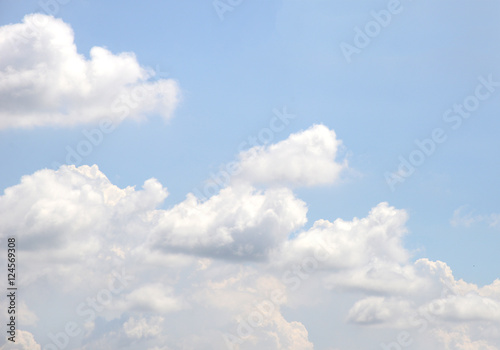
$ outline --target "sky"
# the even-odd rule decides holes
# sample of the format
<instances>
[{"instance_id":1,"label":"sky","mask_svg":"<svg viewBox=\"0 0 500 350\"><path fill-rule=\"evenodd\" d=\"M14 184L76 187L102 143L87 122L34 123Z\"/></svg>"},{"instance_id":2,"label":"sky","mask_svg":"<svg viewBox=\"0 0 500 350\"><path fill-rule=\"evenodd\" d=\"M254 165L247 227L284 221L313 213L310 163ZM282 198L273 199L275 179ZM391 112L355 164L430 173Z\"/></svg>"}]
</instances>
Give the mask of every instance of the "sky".
<instances>
[{"instance_id":1,"label":"sky","mask_svg":"<svg viewBox=\"0 0 500 350\"><path fill-rule=\"evenodd\" d=\"M16 238L17 297L16 342L0 339L0 350L108 349L143 350L274 349L309 350L441 349L500 350L500 281L498 277L500 233L499 178L500 43L499 2L491 0L409 0L361 1L292 0L130 1L50 0L28 1L0 1L0 240L6 265L8 238ZM2 312L1 323L8 323L7 312ZM7 288L7 270L1 284Z\"/></svg>"}]
</instances>

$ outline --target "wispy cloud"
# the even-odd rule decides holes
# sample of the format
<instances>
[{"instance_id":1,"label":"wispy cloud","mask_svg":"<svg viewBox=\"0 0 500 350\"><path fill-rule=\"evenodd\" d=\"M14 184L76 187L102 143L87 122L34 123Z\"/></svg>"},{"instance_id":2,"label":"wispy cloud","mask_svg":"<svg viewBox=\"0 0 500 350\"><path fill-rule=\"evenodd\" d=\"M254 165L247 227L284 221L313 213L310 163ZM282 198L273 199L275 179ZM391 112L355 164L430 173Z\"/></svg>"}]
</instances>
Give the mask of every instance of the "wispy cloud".
<instances>
[{"instance_id":1,"label":"wispy cloud","mask_svg":"<svg viewBox=\"0 0 500 350\"><path fill-rule=\"evenodd\" d=\"M468 206L464 205L454 210L452 218L450 220L450 224L455 227L470 227L477 224L482 223L487 224L488 227L498 227L500 223L500 214L496 213L486 214L476 214L476 211L472 209Z\"/></svg>"}]
</instances>

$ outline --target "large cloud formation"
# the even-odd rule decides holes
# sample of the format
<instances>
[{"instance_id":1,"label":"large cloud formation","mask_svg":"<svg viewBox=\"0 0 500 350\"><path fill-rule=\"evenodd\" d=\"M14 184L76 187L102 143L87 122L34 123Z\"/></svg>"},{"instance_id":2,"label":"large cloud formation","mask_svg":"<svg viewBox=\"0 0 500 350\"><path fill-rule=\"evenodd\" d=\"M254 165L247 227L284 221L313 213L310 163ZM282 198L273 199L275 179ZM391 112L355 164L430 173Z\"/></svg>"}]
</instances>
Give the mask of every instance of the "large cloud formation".
<instances>
[{"instance_id":1,"label":"large cloud formation","mask_svg":"<svg viewBox=\"0 0 500 350\"><path fill-rule=\"evenodd\" d=\"M23 177L19 184L6 189L0 199L0 239L4 242L8 236L17 236L19 255L19 285L24 303L19 318L19 344L14 347L4 344L2 349L53 349L62 344L69 349L151 349L237 349L350 350L362 347L361 338L351 339L351 345L326 333L320 335L308 319L294 316L293 310L316 314L323 328L370 330L370 342L380 348L398 349L410 346L429 349L497 349L500 342L500 280L482 287L456 279L447 263L425 259L413 261L403 242L408 214L385 203L376 204L364 218L320 220L305 229L307 205L288 188L280 186L276 180L288 172L289 164L276 162L273 175L257 177L265 168L252 172L243 166L238 179L204 201L189 193L185 200L168 209L158 209L169 193L156 179L148 179L141 188L118 188L95 166L63 166L56 170L45 169ZM325 169L342 168L345 163L333 159L334 133L324 126L317 126L292 135L277 145L249 150L253 164L263 164L282 151L279 145L292 145L297 160L314 139L315 152L322 160L289 176L292 186L319 184Z\"/></svg>"},{"instance_id":2,"label":"large cloud formation","mask_svg":"<svg viewBox=\"0 0 500 350\"><path fill-rule=\"evenodd\" d=\"M78 53L71 27L59 19L41 14L32 14L24 17L23 22L0 27L0 129L11 128L25 128L37 126L70 126L80 124L95 123L104 118L108 118L116 124L126 118L139 118L149 114L157 114L166 119L170 118L180 99L180 92L177 83L171 79L150 80L155 73L140 66L133 53L123 53L116 55L101 47L92 47L89 59Z\"/></svg>"}]
</instances>

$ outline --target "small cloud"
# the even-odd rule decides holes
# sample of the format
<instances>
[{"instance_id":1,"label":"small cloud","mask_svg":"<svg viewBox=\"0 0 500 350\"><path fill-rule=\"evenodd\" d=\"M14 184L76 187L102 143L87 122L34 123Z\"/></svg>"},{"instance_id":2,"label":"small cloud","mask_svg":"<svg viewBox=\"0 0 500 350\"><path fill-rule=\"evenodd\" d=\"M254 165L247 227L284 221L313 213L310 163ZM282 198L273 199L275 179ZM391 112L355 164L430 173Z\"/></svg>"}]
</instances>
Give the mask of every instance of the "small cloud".
<instances>
[{"instance_id":1,"label":"small cloud","mask_svg":"<svg viewBox=\"0 0 500 350\"><path fill-rule=\"evenodd\" d=\"M340 162L336 160L339 154L346 151L342 145L342 141L337 139L336 133L323 125L314 125L308 129L291 135L286 140L267 146L257 146L238 154L240 171L234 180L240 180L255 184L277 185L282 186L286 184L296 187L324 185L337 183L343 170L347 169L347 163L345 159Z\"/></svg>"},{"instance_id":2,"label":"small cloud","mask_svg":"<svg viewBox=\"0 0 500 350\"><path fill-rule=\"evenodd\" d=\"M450 224L455 227L470 227L473 225L480 223L486 223L490 228L498 227L500 223L500 214L494 213L486 215L476 215L474 210L471 209L467 206L461 206L453 212L453 216L450 220Z\"/></svg>"},{"instance_id":3,"label":"small cloud","mask_svg":"<svg viewBox=\"0 0 500 350\"><path fill-rule=\"evenodd\" d=\"M480 215L474 215L472 210L469 209L468 206L461 206L453 212L453 215L450 221L451 225L455 227L469 227L475 223L483 221L484 217Z\"/></svg>"}]
</instances>

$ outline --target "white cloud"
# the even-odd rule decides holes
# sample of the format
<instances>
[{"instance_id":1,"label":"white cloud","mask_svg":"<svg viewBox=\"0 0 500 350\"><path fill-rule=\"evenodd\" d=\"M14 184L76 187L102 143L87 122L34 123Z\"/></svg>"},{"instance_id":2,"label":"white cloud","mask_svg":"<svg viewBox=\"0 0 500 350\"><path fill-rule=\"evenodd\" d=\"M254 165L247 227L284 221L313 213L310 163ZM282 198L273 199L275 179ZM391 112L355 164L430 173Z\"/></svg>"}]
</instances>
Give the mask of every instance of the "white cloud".
<instances>
[{"instance_id":1,"label":"white cloud","mask_svg":"<svg viewBox=\"0 0 500 350\"><path fill-rule=\"evenodd\" d=\"M24 259L38 268L26 271L19 279L19 283L26 283L44 276L60 286L58 274L62 274L67 278L63 288L68 288L75 283L80 283L84 276L79 269L101 269L102 262L109 260L116 261L124 259L116 254L117 249L128 251L143 239L136 235L136 229L144 230L148 213L164 200L168 193L155 179L146 180L140 192L131 187L121 189L111 183L99 170L96 166L82 166L78 168L71 166L63 166L57 171L45 169L28 176L23 177L20 184L6 189L4 195L0 197L0 211L11 213L0 218L0 232L18 237L23 240ZM92 280L98 284L102 281Z\"/></svg>"},{"instance_id":2,"label":"white cloud","mask_svg":"<svg viewBox=\"0 0 500 350\"><path fill-rule=\"evenodd\" d=\"M411 306L409 301L393 299L387 299L383 297L369 297L356 302L350 310L347 317L349 321L361 324L374 324L386 322L397 317L406 316L410 315Z\"/></svg>"},{"instance_id":3,"label":"white cloud","mask_svg":"<svg viewBox=\"0 0 500 350\"><path fill-rule=\"evenodd\" d=\"M468 333L467 327L463 328L449 331L440 329L433 330L432 332L433 336L437 339L441 346L441 349L448 350L497 350L500 348L493 345L484 340L472 340Z\"/></svg>"},{"instance_id":4,"label":"white cloud","mask_svg":"<svg viewBox=\"0 0 500 350\"><path fill-rule=\"evenodd\" d=\"M343 169L347 167L346 161L339 163L335 161L342 142L336 138L335 132L322 125L314 125L308 129L291 135L286 140L267 146L257 146L239 154L239 173L234 177L236 181L245 181L255 184L265 184L301 186L309 186L331 184L337 182Z\"/></svg>"},{"instance_id":5,"label":"white cloud","mask_svg":"<svg viewBox=\"0 0 500 350\"><path fill-rule=\"evenodd\" d=\"M158 316L159 317L153 317L149 319L144 318L137 318L131 317L124 323L123 328L126 334L129 338L138 339L156 336L156 335L160 334L162 328L161 324L164 320L163 318Z\"/></svg>"},{"instance_id":6,"label":"white cloud","mask_svg":"<svg viewBox=\"0 0 500 350\"><path fill-rule=\"evenodd\" d=\"M324 256L321 262L322 268L335 269L342 269L355 267L367 266L371 263L386 261L398 263L408 260L408 252L403 248L401 239L406 232L405 223L408 215L402 210L397 210L386 203L381 203L370 211L368 217L362 219L354 218L351 222L338 219L333 222L322 220L316 221L311 229L301 233L295 238L286 242L282 248L281 259L287 261L299 261L309 256Z\"/></svg>"},{"instance_id":7,"label":"white cloud","mask_svg":"<svg viewBox=\"0 0 500 350\"><path fill-rule=\"evenodd\" d=\"M0 347L0 350L41 350L41 346L36 342L32 333L19 329L15 331L16 333L15 343L9 342Z\"/></svg>"},{"instance_id":8,"label":"white cloud","mask_svg":"<svg viewBox=\"0 0 500 350\"><path fill-rule=\"evenodd\" d=\"M500 300L498 300L500 295L496 295L497 300L482 296L475 293L469 293L466 295L453 295L441 301L443 310L441 316L447 319L451 319L455 321L468 321L485 320L498 322L500 319Z\"/></svg>"},{"instance_id":9,"label":"white cloud","mask_svg":"<svg viewBox=\"0 0 500 350\"><path fill-rule=\"evenodd\" d=\"M38 318L34 312L28 308L26 302L22 301L18 304L18 321L23 327L30 326L34 326L38 323Z\"/></svg>"},{"instance_id":10,"label":"white cloud","mask_svg":"<svg viewBox=\"0 0 500 350\"><path fill-rule=\"evenodd\" d=\"M113 349L128 344L130 350L163 348L207 350L226 346L223 334L237 335L237 349L314 349L308 322L289 316L288 310L306 307L321 313L325 303L334 298L345 300L342 311L331 309L337 318L352 323L347 327L375 327L381 331L412 329L426 323L429 329L455 334L470 340L470 349L485 344L495 344L500 338L500 279L482 288L454 277L451 268L444 262L421 259L412 262L410 253L403 245L408 214L385 203L377 204L364 218L319 220L310 228L289 237L306 224L307 207L290 189L273 186L259 190L246 182L235 182L204 202L191 195L170 209L157 209L169 193L156 179L147 180L141 189L116 187L96 166L62 166L58 171L44 169L23 177L19 184L6 189L0 200L0 233L3 240L7 234L17 236L24 269L19 283L25 292L23 310L29 310L28 323L36 323L35 340L50 332L57 332L58 328L48 328L46 314L63 324L72 319L88 334L82 349ZM121 284L113 281L114 271L123 269L134 278L93 310L91 304L103 298L110 285L118 288ZM45 291L71 308L52 313L37 291ZM414 332L415 342L433 350L442 349L441 339ZM263 317L247 336L238 336L238 327L259 311ZM280 292L279 301L271 301L272 312L262 312L262 302L269 302L273 292ZM289 277L301 278L296 291ZM470 328L456 330L453 325L468 324ZM70 307L84 303L80 313ZM297 303L299 296L306 302ZM74 345L82 340L74 338Z\"/></svg>"},{"instance_id":11,"label":"white cloud","mask_svg":"<svg viewBox=\"0 0 500 350\"><path fill-rule=\"evenodd\" d=\"M197 297L198 302L206 307L213 308L232 314L234 321L230 322L222 332L227 348L245 350L256 349L284 349L313 350L313 345L308 336L308 331L300 321L287 321L281 312L281 306L286 303L288 293L283 282L273 276L265 274L254 268L246 268L240 267L230 269L234 272L230 274L222 269L216 271L216 275L211 278L199 290Z\"/></svg>"},{"instance_id":12,"label":"white cloud","mask_svg":"<svg viewBox=\"0 0 500 350\"><path fill-rule=\"evenodd\" d=\"M159 283L155 283L139 287L124 297L125 306L123 305L123 310L134 310L138 312L158 312L162 314L180 310L183 306L182 301L176 298L171 287L165 286ZM123 304L120 301L118 303L119 307Z\"/></svg>"},{"instance_id":13,"label":"white cloud","mask_svg":"<svg viewBox=\"0 0 500 350\"><path fill-rule=\"evenodd\" d=\"M116 124L126 118L139 118L149 114L158 114L167 119L171 117L172 113L179 102L180 92L176 82L170 79L148 80L155 74L141 67L132 53L123 53L116 55L101 47L93 47L90 52L90 60L78 53L74 40L74 35L70 26L61 20L41 14L26 15L22 23L0 26L0 129L9 128L24 128L38 126L70 126L80 124L95 123L105 118L109 118Z\"/></svg>"},{"instance_id":14,"label":"white cloud","mask_svg":"<svg viewBox=\"0 0 500 350\"><path fill-rule=\"evenodd\" d=\"M248 185L240 185L223 189L205 202L201 202L190 194L185 201L166 211L158 212L156 217L157 223L153 232L153 246L167 251L176 252L192 253L232 258L257 259L265 258L271 250L285 241L289 233L305 224L307 210L304 202L295 198L290 190L281 188L259 191Z\"/></svg>"}]
</instances>

